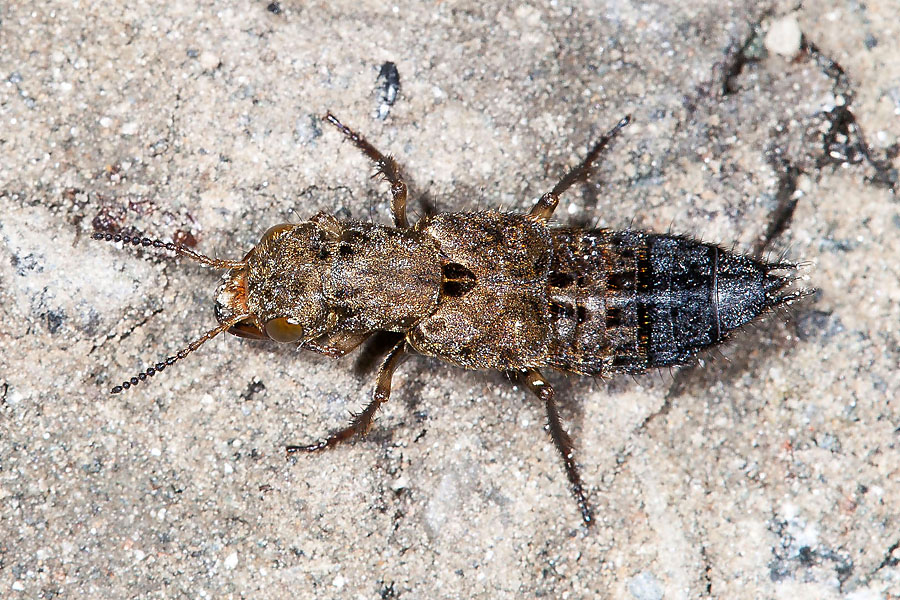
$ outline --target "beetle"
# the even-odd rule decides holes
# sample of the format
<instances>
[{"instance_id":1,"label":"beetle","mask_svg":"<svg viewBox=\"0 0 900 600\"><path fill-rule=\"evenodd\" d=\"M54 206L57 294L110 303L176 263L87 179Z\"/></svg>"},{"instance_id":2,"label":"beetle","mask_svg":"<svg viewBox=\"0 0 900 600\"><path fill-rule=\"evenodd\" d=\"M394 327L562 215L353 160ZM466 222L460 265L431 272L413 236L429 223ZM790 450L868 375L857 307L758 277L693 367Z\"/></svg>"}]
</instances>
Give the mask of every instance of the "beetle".
<instances>
[{"instance_id":1,"label":"beetle","mask_svg":"<svg viewBox=\"0 0 900 600\"><path fill-rule=\"evenodd\" d=\"M525 214L486 210L430 215L411 225L406 214L408 192L396 162L329 113L323 117L369 158L390 186L393 226L343 219L321 212L304 222L275 224L241 260L214 260L178 244L129 235L95 231L94 239L168 250L209 267L227 271L214 296L218 325L172 356L149 367L110 391L117 394L166 369L223 331L248 338L290 343L335 359L349 353L376 332L395 332L403 337L386 353L377 375L371 400L349 425L312 444L287 446L287 453L322 451L370 430L376 411L390 398L392 375L411 352L433 357L465 369L513 373L544 405L550 438L560 454L584 523L591 524L593 517L575 460L573 444L561 421L553 388L542 373L549 369L586 376L605 376L689 364L703 348L722 343L731 333L771 309L791 303L808 292L785 291L796 265L782 262L772 263L683 236L630 230L585 229L550 223L562 193L586 176L594 162L631 119L627 115L598 140L586 156Z\"/></svg>"}]
</instances>

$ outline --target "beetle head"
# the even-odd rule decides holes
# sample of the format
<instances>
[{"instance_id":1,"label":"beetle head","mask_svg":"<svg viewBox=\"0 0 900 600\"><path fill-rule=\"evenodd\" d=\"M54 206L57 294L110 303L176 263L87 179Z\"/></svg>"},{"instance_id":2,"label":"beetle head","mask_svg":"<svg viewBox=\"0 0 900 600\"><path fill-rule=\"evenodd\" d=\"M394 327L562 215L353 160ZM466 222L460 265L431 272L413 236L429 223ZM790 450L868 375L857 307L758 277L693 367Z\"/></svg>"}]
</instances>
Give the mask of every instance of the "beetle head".
<instances>
[{"instance_id":1,"label":"beetle head","mask_svg":"<svg viewBox=\"0 0 900 600\"><path fill-rule=\"evenodd\" d=\"M314 339L325 332L327 315L322 295L322 275L328 254L326 245L336 234L337 220L321 213L306 223L277 225L267 230L257 245L240 261L213 259L178 244L129 235L95 232L92 239L167 250L210 267L228 271L216 292L215 311L218 325L175 354L145 369L137 375L112 388L111 393L119 393L153 376L197 349L208 340L225 331L238 336L259 339L270 339L281 342L301 342Z\"/></svg>"},{"instance_id":2,"label":"beetle head","mask_svg":"<svg viewBox=\"0 0 900 600\"><path fill-rule=\"evenodd\" d=\"M256 339L270 339L283 343L308 341L325 333L328 313L322 291L322 276L328 269L329 246L333 232L314 221L297 224L282 224L271 227L262 237L260 241L244 258L240 267L228 272L216 292L215 311L219 324L226 324L241 315L248 315L227 329L234 335Z\"/></svg>"}]
</instances>

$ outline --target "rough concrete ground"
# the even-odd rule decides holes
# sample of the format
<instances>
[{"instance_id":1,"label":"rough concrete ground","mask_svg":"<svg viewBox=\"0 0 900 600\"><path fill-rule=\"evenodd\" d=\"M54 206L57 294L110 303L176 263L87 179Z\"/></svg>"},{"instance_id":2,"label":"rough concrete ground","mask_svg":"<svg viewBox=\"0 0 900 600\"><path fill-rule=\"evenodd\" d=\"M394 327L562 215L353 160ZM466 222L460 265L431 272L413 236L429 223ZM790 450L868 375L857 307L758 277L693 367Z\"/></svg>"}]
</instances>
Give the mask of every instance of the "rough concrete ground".
<instances>
[{"instance_id":1,"label":"rough concrete ground","mask_svg":"<svg viewBox=\"0 0 900 600\"><path fill-rule=\"evenodd\" d=\"M900 127L900 63L895 0L814 3L707 1L510 3L502 8L461 1L399 4L376 2L136 2L101 4L8 2L0 7L0 592L3 598L637 598L900 598L900 412L900 204L891 192ZM90 241L93 227L129 228L188 243L213 256L241 258L268 226L325 211L387 223L387 186L370 179L371 166L319 118L328 108L398 158L410 183L414 213L501 206L523 211L626 112L635 120L605 155L591 182L568 192L558 213L563 222L677 231L753 249L781 209L797 204L769 251L804 263L812 297L747 329L696 368L600 381L554 376L599 521L584 529L557 456L543 433L541 408L499 374L465 373L422 358L408 362L395 377L395 394L367 440L289 463L282 445L317 438L366 403L373 379L349 358L336 362L283 347L221 336L180 365L124 395L109 396L107 388L211 328L216 275L194 264ZM394 106L383 107L378 70L389 60L397 65L401 88Z\"/></svg>"}]
</instances>

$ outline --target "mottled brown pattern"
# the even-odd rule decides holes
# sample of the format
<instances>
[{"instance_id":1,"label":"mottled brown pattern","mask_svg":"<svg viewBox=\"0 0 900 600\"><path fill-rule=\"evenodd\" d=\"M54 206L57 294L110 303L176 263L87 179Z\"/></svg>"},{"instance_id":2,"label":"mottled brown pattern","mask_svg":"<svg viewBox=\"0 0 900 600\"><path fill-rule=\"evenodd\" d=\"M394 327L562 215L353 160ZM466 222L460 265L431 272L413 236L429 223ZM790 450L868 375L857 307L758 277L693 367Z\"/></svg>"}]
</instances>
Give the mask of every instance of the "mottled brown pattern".
<instances>
[{"instance_id":1,"label":"mottled brown pattern","mask_svg":"<svg viewBox=\"0 0 900 600\"><path fill-rule=\"evenodd\" d=\"M441 263L461 266L474 276L474 285L463 295L443 295L433 313L424 317L408 335L409 344L420 353L441 358L464 368L508 370L545 364L551 336L549 321L546 284L552 255L549 230L546 226L522 215L484 211L474 213L444 214L424 219L415 227L416 231L434 240L439 249Z\"/></svg>"},{"instance_id":2,"label":"mottled brown pattern","mask_svg":"<svg viewBox=\"0 0 900 600\"><path fill-rule=\"evenodd\" d=\"M553 318L553 337L548 364L560 370L595 376L619 372L638 372L646 369L648 364L646 331L641 328L641 304L638 300L647 290L642 288L648 276L646 237L638 232L621 232L560 228L552 230L554 254L548 288Z\"/></svg>"},{"instance_id":3,"label":"mottled brown pattern","mask_svg":"<svg viewBox=\"0 0 900 600\"><path fill-rule=\"evenodd\" d=\"M247 257L245 268L231 271L216 296L234 304L227 309L220 308L219 313L226 319L243 312L252 315L251 321L263 332L267 323L277 319L288 319L302 334L297 341L307 343L307 348L329 354L341 354L349 342L354 347L373 331L406 331L435 309L442 279L436 244L428 237L407 229L398 229L358 222L343 222L320 216L310 222L272 227ZM243 293L222 294L235 288ZM250 323L242 322L238 326L248 327Z\"/></svg>"},{"instance_id":4,"label":"mottled brown pattern","mask_svg":"<svg viewBox=\"0 0 900 600\"><path fill-rule=\"evenodd\" d=\"M368 430L380 405L389 399L393 372L411 352L430 355L466 369L499 370L515 375L545 405L549 435L560 454L585 523L593 520L576 466L572 442L562 425L552 387L539 370L544 367L585 375L643 371L650 367L686 364L700 349L720 342L732 331L766 310L798 296L779 293L788 280L772 272L786 267L762 262L684 237L629 231L587 230L549 227L548 222L558 204L560 194L586 174L593 160L629 119L623 119L525 215L488 211L431 215L410 228L406 214L407 189L396 163L330 114L325 117L378 166L378 171L391 185L394 227L339 219L321 212L305 223L275 225L241 261L223 261L206 258L186 248L152 240L100 233L99 239L165 248L213 267L229 270L215 297L218 325L186 348L112 390L118 393L170 366L222 331L298 345L331 357L343 356L379 330L405 334L384 357L371 402L344 428L313 444L287 447L289 452L323 450Z\"/></svg>"}]
</instances>

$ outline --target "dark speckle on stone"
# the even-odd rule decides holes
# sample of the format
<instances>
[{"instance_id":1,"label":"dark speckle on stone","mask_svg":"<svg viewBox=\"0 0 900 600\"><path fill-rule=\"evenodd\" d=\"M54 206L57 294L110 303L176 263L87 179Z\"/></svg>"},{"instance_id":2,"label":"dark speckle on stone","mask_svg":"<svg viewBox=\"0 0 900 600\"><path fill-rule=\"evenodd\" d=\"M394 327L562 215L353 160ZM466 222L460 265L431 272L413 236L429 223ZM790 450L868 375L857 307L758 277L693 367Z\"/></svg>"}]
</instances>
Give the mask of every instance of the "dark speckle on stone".
<instances>
[{"instance_id":1,"label":"dark speckle on stone","mask_svg":"<svg viewBox=\"0 0 900 600\"><path fill-rule=\"evenodd\" d=\"M380 596L381 600L390 600L394 599L398 597L396 592L394 588L394 583L392 582L385 586L382 580L382 587L380 591Z\"/></svg>"},{"instance_id":2,"label":"dark speckle on stone","mask_svg":"<svg viewBox=\"0 0 900 600\"><path fill-rule=\"evenodd\" d=\"M89 337L96 335L100 322L100 315L97 310L90 306L85 306L86 303L79 303L80 316L79 320L78 329Z\"/></svg>"},{"instance_id":3,"label":"dark speckle on stone","mask_svg":"<svg viewBox=\"0 0 900 600\"><path fill-rule=\"evenodd\" d=\"M24 256L19 256L13 255L10 259L11 264L16 270L17 275L24 276L29 272L33 271L39 273L43 271L43 267L32 253Z\"/></svg>"},{"instance_id":4,"label":"dark speckle on stone","mask_svg":"<svg viewBox=\"0 0 900 600\"><path fill-rule=\"evenodd\" d=\"M64 312L60 310L53 310L46 313L45 316L48 330L50 334L56 334L66 319L66 316Z\"/></svg>"},{"instance_id":5,"label":"dark speckle on stone","mask_svg":"<svg viewBox=\"0 0 900 600\"><path fill-rule=\"evenodd\" d=\"M818 338L827 339L843 331L844 327L839 318L833 315L831 311L811 310L797 316L795 323L796 332L798 337L803 341Z\"/></svg>"},{"instance_id":6,"label":"dark speckle on stone","mask_svg":"<svg viewBox=\"0 0 900 600\"><path fill-rule=\"evenodd\" d=\"M271 13L279 16L282 12L282 8L278 2L272 2L267 5L267 10Z\"/></svg>"},{"instance_id":7,"label":"dark speckle on stone","mask_svg":"<svg viewBox=\"0 0 900 600\"><path fill-rule=\"evenodd\" d=\"M197 58L199 55L199 50L195 48L190 48L186 50L186 53L189 58Z\"/></svg>"},{"instance_id":8,"label":"dark speckle on stone","mask_svg":"<svg viewBox=\"0 0 900 600\"><path fill-rule=\"evenodd\" d=\"M815 438L815 442L818 447L833 452L840 452L841 446L839 439L832 433L825 432L819 435Z\"/></svg>"},{"instance_id":9,"label":"dark speckle on stone","mask_svg":"<svg viewBox=\"0 0 900 600\"><path fill-rule=\"evenodd\" d=\"M389 61L382 64L377 78L379 93L379 105L376 112L376 118L382 120L386 119L399 94L400 86L400 77L398 69L395 63Z\"/></svg>"},{"instance_id":10,"label":"dark speckle on stone","mask_svg":"<svg viewBox=\"0 0 900 600\"><path fill-rule=\"evenodd\" d=\"M322 130L320 124L321 119L314 115L303 115L297 119L294 131L294 139L301 144L307 144L314 140L322 135Z\"/></svg>"},{"instance_id":11,"label":"dark speckle on stone","mask_svg":"<svg viewBox=\"0 0 900 600\"><path fill-rule=\"evenodd\" d=\"M95 474L100 473L103 469L103 464L100 458L95 457L88 463L82 464L81 467L84 472L90 474Z\"/></svg>"},{"instance_id":12,"label":"dark speckle on stone","mask_svg":"<svg viewBox=\"0 0 900 600\"><path fill-rule=\"evenodd\" d=\"M265 389L266 387L263 382L255 379L249 383L242 394L241 393L241 398L245 401L249 401L257 394Z\"/></svg>"},{"instance_id":13,"label":"dark speckle on stone","mask_svg":"<svg viewBox=\"0 0 900 600\"><path fill-rule=\"evenodd\" d=\"M864 43L867 49L871 50L877 46L879 40L870 34L865 37Z\"/></svg>"}]
</instances>

